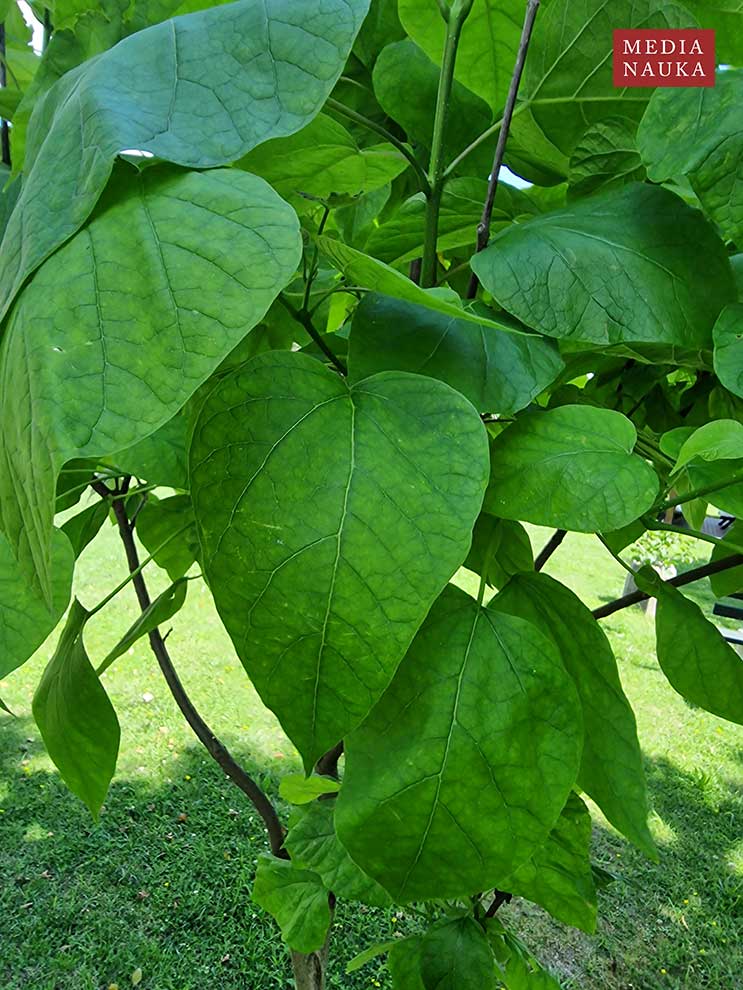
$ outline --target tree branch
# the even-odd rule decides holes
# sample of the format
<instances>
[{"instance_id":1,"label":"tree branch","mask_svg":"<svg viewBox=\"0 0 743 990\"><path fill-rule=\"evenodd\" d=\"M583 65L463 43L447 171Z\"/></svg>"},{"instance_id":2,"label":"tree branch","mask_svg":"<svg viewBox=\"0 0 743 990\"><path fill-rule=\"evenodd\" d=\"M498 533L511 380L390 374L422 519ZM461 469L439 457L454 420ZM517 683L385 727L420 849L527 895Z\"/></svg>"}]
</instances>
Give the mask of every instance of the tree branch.
<instances>
[{"instance_id":1,"label":"tree branch","mask_svg":"<svg viewBox=\"0 0 743 990\"><path fill-rule=\"evenodd\" d=\"M527 7L518 50L497 142L492 169L489 179L487 194L480 222L477 229L476 254L487 246L489 239L492 214L501 168L520 83L540 0L527 0ZM473 273L470 280L467 294L467 298L475 298L479 282L477 276Z\"/></svg>"},{"instance_id":2,"label":"tree branch","mask_svg":"<svg viewBox=\"0 0 743 990\"><path fill-rule=\"evenodd\" d=\"M315 769L318 774L338 779L338 763L340 758L344 751L344 743L341 739L339 743L323 755L317 762Z\"/></svg>"},{"instance_id":3,"label":"tree branch","mask_svg":"<svg viewBox=\"0 0 743 990\"><path fill-rule=\"evenodd\" d=\"M565 529L557 529L545 545L536 558L534 565L536 571L540 571L544 566L563 541L567 533Z\"/></svg>"},{"instance_id":4,"label":"tree branch","mask_svg":"<svg viewBox=\"0 0 743 990\"><path fill-rule=\"evenodd\" d=\"M735 554L709 563L680 574L666 582L675 587L680 587L743 564L743 554ZM623 596L607 604L593 610L592 615L597 619L604 618L625 608L643 601L652 596L638 590Z\"/></svg>"},{"instance_id":5,"label":"tree branch","mask_svg":"<svg viewBox=\"0 0 743 990\"><path fill-rule=\"evenodd\" d=\"M473 0L454 0L448 11L445 47L440 72L433 127L429 165L429 189L426 199L425 230L420 282L423 287L435 286L437 273L437 245L440 208L445 179L444 175L445 167L444 157L447 124L449 115L457 52L463 26L471 10Z\"/></svg>"},{"instance_id":6,"label":"tree branch","mask_svg":"<svg viewBox=\"0 0 743 990\"><path fill-rule=\"evenodd\" d=\"M283 858L289 858L283 847L284 831L273 804L262 790L234 758L205 722L193 704L179 678L158 628L149 633L150 646L173 697L186 720L209 754L228 776L247 796L264 822L273 855ZM143 612L150 606L151 600L142 574L132 528L122 499L112 499L112 506L140 608ZM106 499L113 494L104 486L100 486L105 492ZM96 491L101 494L100 488L94 485Z\"/></svg>"},{"instance_id":7,"label":"tree branch","mask_svg":"<svg viewBox=\"0 0 743 990\"><path fill-rule=\"evenodd\" d=\"M342 375L346 376L348 372L345 364L332 350L314 325L309 313L294 306L283 294L278 295L281 303L295 320L302 325L312 339L324 354Z\"/></svg>"}]
</instances>

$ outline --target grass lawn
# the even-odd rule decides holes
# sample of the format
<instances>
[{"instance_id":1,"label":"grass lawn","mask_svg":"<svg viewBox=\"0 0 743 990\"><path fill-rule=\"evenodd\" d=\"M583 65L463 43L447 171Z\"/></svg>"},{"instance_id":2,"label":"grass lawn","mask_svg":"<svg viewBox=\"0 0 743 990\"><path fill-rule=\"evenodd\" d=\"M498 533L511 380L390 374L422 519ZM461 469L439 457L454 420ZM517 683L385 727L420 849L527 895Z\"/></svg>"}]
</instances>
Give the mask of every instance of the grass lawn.
<instances>
[{"instance_id":1,"label":"grass lawn","mask_svg":"<svg viewBox=\"0 0 743 990\"><path fill-rule=\"evenodd\" d=\"M68 794L45 755L30 713L31 696L54 642L48 642L29 664L0 683L0 696L18 716L0 715L0 987L4 990L103 990L132 987L132 974L142 969L141 990L265 990L292 986L285 953L273 923L249 900L255 858L265 847L260 821L244 798L205 757L176 710L147 647L142 642L113 665L104 678L123 727L119 770L99 824L94 825L82 804ZM522 901L503 908L503 914L561 978L565 987L587 990L669 990L675 988L743 989L743 729L689 707L666 683L654 658L652 624L639 610L627 610L603 623L614 645L623 681L637 714L653 806L652 827L661 852L659 864L646 861L595 813L594 859L618 878L601 894L599 931L593 939L554 923L540 910ZM169 640L175 662L197 706L239 759L275 794L282 774L299 770L298 755L256 696L217 621L207 590L195 580ZM343 974L346 961L371 942L413 927L405 914L342 905L335 918L329 988L390 987L382 965L375 961L351 977ZM621 593L624 572L595 539L572 536L555 555L547 568L594 606ZM83 556L77 580L77 596L90 607L123 575L122 556L113 529L108 526ZM85 641L91 659L100 660L137 613L133 593L128 588L92 622ZM694 593L707 609L712 599L701 590ZM163 575L151 576L153 588L165 587ZM539 546L545 533L533 530Z\"/></svg>"}]
</instances>

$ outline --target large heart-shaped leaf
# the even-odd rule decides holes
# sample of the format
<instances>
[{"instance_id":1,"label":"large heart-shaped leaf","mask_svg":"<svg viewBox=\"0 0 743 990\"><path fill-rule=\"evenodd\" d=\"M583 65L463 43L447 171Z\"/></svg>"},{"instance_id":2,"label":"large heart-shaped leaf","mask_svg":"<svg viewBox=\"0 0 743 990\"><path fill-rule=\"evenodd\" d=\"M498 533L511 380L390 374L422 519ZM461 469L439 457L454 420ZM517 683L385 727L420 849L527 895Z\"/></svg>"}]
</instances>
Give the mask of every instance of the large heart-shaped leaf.
<instances>
[{"instance_id":1,"label":"large heart-shaped leaf","mask_svg":"<svg viewBox=\"0 0 743 990\"><path fill-rule=\"evenodd\" d=\"M341 72L370 0L326 0L308 13L304 6L284 0L242 0L157 24L128 38L65 75L37 104L29 128L23 191L8 225L0 254L0 279L5 297L0 313L4 314L27 276L86 221L108 180L115 158L123 150L144 151L157 158L197 169L233 162L262 142L298 131L318 113Z\"/></svg>"},{"instance_id":2,"label":"large heart-shaped leaf","mask_svg":"<svg viewBox=\"0 0 743 990\"><path fill-rule=\"evenodd\" d=\"M577 774L583 735L579 700L555 648L535 626L521 619L483 608L461 590L450 585L436 602L387 691L361 727L346 739L346 771L336 810L336 830L354 860L401 902L468 895L498 885L541 846L558 818Z\"/></svg>"},{"instance_id":3,"label":"large heart-shaped leaf","mask_svg":"<svg viewBox=\"0 0 743 990\"><path fill-rule=\"evenodd\" d=\"M366 294L354 314L349 349L349 373L354 381L384 370L402 370L430 376L446 382L467 397L479 411L510 415L526 406L557 377L564 365L553 343L532 335L507 333L462 319L453 318L428 308L377 294Z\"/></svg>"},{"instance_id":4,"label":"large heart-shaped leaf","mask_svg":"<svg viewBox=\"0 0 743 990\"><path fill-rule=\"evenodd\" d=\"M658 492L658 479L649 464L632 452L636 441L636 431L630 420L615 411L580 405L528 412L494 439L491 454L491 479L485 499L485 509L496 516L584 532L611 531L625 526L650 508Z\"/></svg>"},{"instance_id":5,"label":"large heart-shaped leaf","mask_svg":"<svg viewBox=\"0 0 743 990\"><path fill-rule=\"evenodd\" d=\"M51 528L56 477L63 463L73 457L110 454L142 439L170 419L260 318L295 271L301 249L296 215L263 180L235 169L188 173L168 167L147 169L139 175L124 167L91 222L41 267L13 309L0 352L0 513L3 528L23 568L48 599Z\"/></svg>"},{"instance_id":6,"label":"large heart-shaped leaf","mask_svg":"<svg viewBox=\"0 0 743 990\"><path fill-rule=\"evenodd\" d=\"M612 64L613 29L649 29L690 28L696 26L693 18L684 7L665 0L572 0L551 0L538 23L529 52L521 96L528 103L535 125L568 157L589 124L617 114L636 120L641 116L652 93L652 89L637 87L614 87ZM519 121L517 117L514 122L517 137Z\"/></svg>"},{"instance_id":7,"label":"large heart-shaped leaf","mask_svg":"<svg viewBox=\"0 0 743 990\"><path fill-rule=\"evenodd\" d=\"M55 652L43 674L33 698L33 714L48 752L69 788L87 804L93 816L97 818L115 770L119 744L120 730L115 711L86 654L82 636L88 613L76 599L72 606Z\"/></svg>"},{"instance_id":8,"label":"large heart-shaped leaf","mask_svg":"<svg viewBox=\"0 0 743 990\"><path fill-rule=\"evenodd\" d=\"M192 498L204 554L204 567L222 619L255 686L301 752L307 769L328 749L361 721L386 687L431 604L466 555L485 486L488 455L484 428L472 405L442 382L403 373L378 374L351 387L319 362L301 353L276 352L258 356L221 382L206 400L195 428L191 451Z\"/></svg>"},{"instance_id":9,"label":"large heart-shaped leaf","mask_svg":"<svg viewBox=\"0 0 743 990\"><path fill-rule=\"evenodd\" d=\"M743 101L740 94L743 89L743 70L719 72L712 87L661 88L656 91L641 122L638 134L638 144L650 178L657 182L686 175L708 215L716 221L725 236L736 242L743 234Z\"/></svg>"},{"instance_id":10,"label":"large heart-shaped leaf","mask_svg":"<svg viewBox=\"0 0 743 990\"><path fill-rule=\"evenodd\" d=\"M6 538L0 532L0 680L28 659L54 629L67 607L70 597L74 558L69 541L65 535L55 529L52 538L52 565L51 569L52 595L51 607L47 606L41 597L30 589Z\"/></svg>"},{"instance_id":11,"label":"large heart-shaped leaf","mask_svg":"<svg viewBox=\"0 0 743 990\"><path fill-rule=\"evenodd\" d=\"M492 990L495 986L495 974L493 952L483 927L472 917L464 917L444 919L430 927L422 939L420 951L420 972L424 990L476 990Z\"/></svg>"},{"instance_id":12,"label":"large heart-shaped leaf","mask_svg":"<svg viewBox=\"0 0 743 990\"><path fill-rule=\"evenodd\" d=\"M664 188L633 184L576 202L571 208L542 216L508 228L494 237L489 247L471 260L472 269L501 306L528 326L552 336L597 344L660 342L686 348L710 348L712 326L723 305L736 299L733 278L725 246L703 216Z\"/></svg>"},{"instance_id":13,"label":"large heart-shaped leaf","mask_svg":"<svg viewBox=\"0 0 743 990\"><path fill-rule=\"evenodd\" d=\"M586 732L578 781L580 786L599 806L611 823L651 857L656 855L655 846L647 825L648 807L642 760L633 711L623 691L611 645L603 631L588 609L572 591L549 576L537 573L522 573L514 576L492 603L494 607L534 623L544 635L553 640L579 694Z\"/></svg>"}]
</instances>

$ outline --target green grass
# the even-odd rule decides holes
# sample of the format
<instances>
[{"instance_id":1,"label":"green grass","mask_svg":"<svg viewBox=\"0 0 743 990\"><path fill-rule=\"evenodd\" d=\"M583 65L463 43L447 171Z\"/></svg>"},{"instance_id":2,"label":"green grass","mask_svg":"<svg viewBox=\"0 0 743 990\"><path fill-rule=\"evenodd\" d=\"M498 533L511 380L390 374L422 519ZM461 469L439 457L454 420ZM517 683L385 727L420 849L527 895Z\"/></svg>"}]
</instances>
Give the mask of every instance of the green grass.
<instances>
[{"instance_id":1,"label":"green grass","mask_svg":"<svg viewBox=\"0 0 743 990\"><path fill-rule=\"evenodd\" d=\"M99 825L94 825L82 805L66 791L45 755L29 713L32 692L54 643L49 641L32 661L0 684L0 695L19 717L0 716L0 986L5 990L106 990L112 982L125 990L135 969L142 969L141 990L265 990L292 986L284 949L272 922L249 901L256 855L265 847L260 821L247 802L203 753L178 714L147 648L141 643L114 664L104 679L123 725L119 770ZM559 974L566 987L588 990L648 990L676 988L743 988L740 934L743 918L743 730L689 707L666 683L654 659L652 623L638 610L627 610L604 623L617 653L624 685L636 709L654 810L651 824L662 854L654 865L628 846L595 811L594 859L618 878L601 896L599 931L594 939L555 924L540 910L521 901L503 909L503 915ZM298 755L254 693L217 621L206 589L194 580L184 611L174 620L169 644L188 691L214 729L275 796L281 775L299 770ZM329 987L352 989L391 985L378 960L352 976L344 976L345 962L366 945L414 925L404 914L345 905L336 913ZM570 536L547 568L593 605L622 593L623 572L594 539ZM91 607L124 573L114 530L107 528L83 556L77 582L77 595ZM85 641L91 658L100 660L137 613L129 588L94 619ZM695 597L708 609L712 597L697 589ZM156 591L166 584L162 575L151 581ZM537 544L545 533L533 530Z\"/></svg>"}]
</instances>

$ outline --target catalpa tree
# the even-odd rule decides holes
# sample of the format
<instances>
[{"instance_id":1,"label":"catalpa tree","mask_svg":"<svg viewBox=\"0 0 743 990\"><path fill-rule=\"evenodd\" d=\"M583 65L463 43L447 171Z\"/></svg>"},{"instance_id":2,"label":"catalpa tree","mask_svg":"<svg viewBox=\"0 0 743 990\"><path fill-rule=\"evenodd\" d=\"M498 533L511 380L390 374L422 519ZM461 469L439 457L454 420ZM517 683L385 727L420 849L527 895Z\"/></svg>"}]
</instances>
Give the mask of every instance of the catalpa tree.
<instances>
[{"instance_id":1,"label":"catalpa tree","mask_svg":"<svg viewBox=\"0 0 743 990\"><path fill-rule=\"evenodd\" d=\"M707 578L720 595L743 588L743 537L712 538L700 531L707 504L743 515L743 312L739 245L743 236L743 27L723 0L580 0L486 0L248 0L209 7L200 0L58 1L33 5L46 26L43 56L30 58L18 10L5 0L4 157L0 419L0 677L22 664L66 616L32 706L47 749L68 785L97 815L115 770L120 727L105 688L105 670L145 635L174 696L204 745L255 805L266 825L269 849L259 862L253 898L276 918L292 956L297 988L322 988L335 900L417 906L420 934L369 948L351 967L385 952L395 990L517 990L558 985L496 913L512 895L536 901L561 921L591 932L597 918L586 794L632 843L654 857L635 720L599 619L646 596L657 597L657 655L668 681L690 702L731 721L743 720L743 663L679 586ZM183 603L196 561L250 680L300 752L306 774L284 779L281 794L296 807L288 821L212 733L179 682L169 650L188 659L188 639L159 632ZM567 531L594 534L616 557L646 531L663 529L674 506L682 506L692 536L712 544L710 562L666 583L648 566L634 575L639 590L593 611L541 569ZM717 27L721 70L713 88L614 88L610 63L613 28L686 28ZM70 599L75 559L109 517L116 523L141 611L108 657L88 656L84 628L120 588L89 609ZM151 563L167 570L173 585L152 601L144 576ZM524 522L556 529L534 561ZM476 598L450 582L462 564L481 578ZM502 162L534 185L526 192L498 182Z\"/></svg>"}]
</instances>

